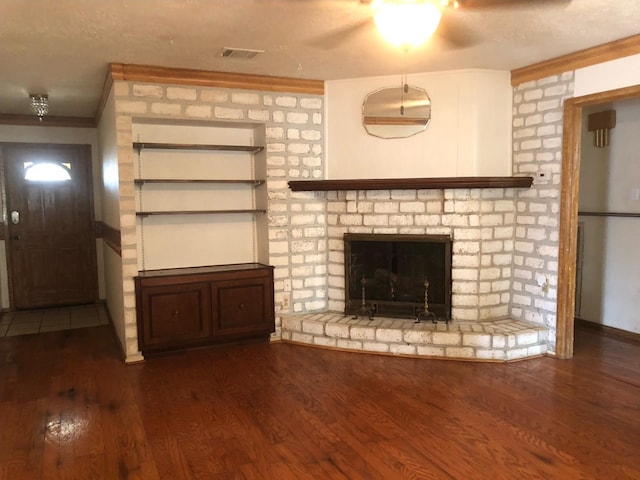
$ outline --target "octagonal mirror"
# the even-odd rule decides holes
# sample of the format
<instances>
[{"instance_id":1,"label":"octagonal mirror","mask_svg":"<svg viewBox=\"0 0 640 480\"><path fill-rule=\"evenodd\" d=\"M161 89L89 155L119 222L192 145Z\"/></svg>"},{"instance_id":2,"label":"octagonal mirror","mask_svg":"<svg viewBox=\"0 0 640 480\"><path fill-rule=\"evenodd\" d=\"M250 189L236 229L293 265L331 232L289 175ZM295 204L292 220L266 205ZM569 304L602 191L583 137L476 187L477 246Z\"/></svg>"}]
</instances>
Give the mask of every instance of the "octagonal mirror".
<instances>
[{"instance_id":1,"label":"octagonal mirror","mask_svg":"<svg viewBox=\"0 0 640 480\"><path fill-rule=\"evenodd\" d=\"M362 108L362 123L368 134L385 139L410 137L425 130L431 118L431 103L426 91L421 88L406 84L398 87L385 87L370 93L365 97Z\"/></svg>"}]
</instances>

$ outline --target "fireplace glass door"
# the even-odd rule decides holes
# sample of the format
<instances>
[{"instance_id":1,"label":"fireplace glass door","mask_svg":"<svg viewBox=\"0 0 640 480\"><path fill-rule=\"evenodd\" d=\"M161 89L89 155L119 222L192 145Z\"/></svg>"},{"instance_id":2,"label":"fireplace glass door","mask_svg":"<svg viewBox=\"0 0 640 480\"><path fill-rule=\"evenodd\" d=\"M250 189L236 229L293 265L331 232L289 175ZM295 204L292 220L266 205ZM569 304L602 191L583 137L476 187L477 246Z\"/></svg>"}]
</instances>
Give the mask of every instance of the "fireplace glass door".
<instances>
[{"instance_id":1,"label":"fireplace glass door","mask_svg":"<svg viewBox=\"0 0 640 480\"><path fill-rule=\"evenodd\" d=\"M444 235L400 235L378 234L345 234L345 275L346 295L345 310L346 314L354 314L360 311L371 310L374 315L405 318L416 318L419 312L424 310L426 294L427 308L439 319L449 319L451 312L451 237Z\"/></svg>"}]
</instances>

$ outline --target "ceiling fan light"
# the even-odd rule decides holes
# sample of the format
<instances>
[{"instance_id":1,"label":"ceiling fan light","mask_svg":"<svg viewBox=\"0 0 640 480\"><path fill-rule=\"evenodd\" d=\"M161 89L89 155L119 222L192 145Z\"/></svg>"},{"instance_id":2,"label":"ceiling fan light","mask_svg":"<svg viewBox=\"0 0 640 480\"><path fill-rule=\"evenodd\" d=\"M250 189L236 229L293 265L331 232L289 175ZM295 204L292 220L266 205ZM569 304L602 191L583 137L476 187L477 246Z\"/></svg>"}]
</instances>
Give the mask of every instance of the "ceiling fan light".
<instances>
[{"instance_id":1,"label":"ceiling fan light","mask_svg":"<svg viewBox=\"0 0 640 480\"><path fill-rule=\"evenodd\" d=\"M440 8L430 1L408 0L400 1L383 1L379 6L374 18L377 29L386 40L397 46L407 48L417 46L427 41L434 33L439 24L442 14Z\"/></svg>"}]
</instances>

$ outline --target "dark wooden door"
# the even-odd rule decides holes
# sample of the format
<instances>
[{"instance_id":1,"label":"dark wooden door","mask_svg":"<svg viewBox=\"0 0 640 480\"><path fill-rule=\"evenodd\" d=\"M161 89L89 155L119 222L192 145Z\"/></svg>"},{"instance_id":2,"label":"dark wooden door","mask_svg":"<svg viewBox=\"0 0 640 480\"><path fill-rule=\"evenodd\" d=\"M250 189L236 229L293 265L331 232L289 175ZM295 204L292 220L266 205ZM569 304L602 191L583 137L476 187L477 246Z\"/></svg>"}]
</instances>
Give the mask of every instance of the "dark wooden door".
<instances>
[{"instance_id":1,"label":"dark wooden door","mask_svg":"<svg viewBox=\"0 0 640 480\"><path fill-rule=\"evenodd\" d=\"M5 171L7 228L7 249L11 302L13 308L22 309L51 306L91 303L98 299L90 145L3 144L1 148ZM68 180L55 180L55 176L67 174Z\"/></svg>"}]
</instances>

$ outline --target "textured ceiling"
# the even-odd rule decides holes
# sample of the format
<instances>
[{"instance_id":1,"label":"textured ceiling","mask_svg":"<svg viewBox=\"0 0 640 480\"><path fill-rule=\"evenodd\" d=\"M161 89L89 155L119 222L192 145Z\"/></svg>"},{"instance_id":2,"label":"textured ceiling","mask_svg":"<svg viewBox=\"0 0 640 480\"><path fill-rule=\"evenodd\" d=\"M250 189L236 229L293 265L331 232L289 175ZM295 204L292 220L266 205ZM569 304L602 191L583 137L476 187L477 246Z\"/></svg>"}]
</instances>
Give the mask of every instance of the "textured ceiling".
<instances>
[{"instance_id":1,"label":"textured ceiling","mask_svg":"<svg viewBox=\"0 0 640 480\"><path fill-rule=\"evenodd\" d=\"M28 92L50 94L50 115L91 117L95 113L108 63L113 62L285 76L326 80L392 74L475 68L511 70L582 49L640 33L640 0L546 0L520 0L521 7L459 9L446 12L442 28L427 45L406 53L385 44L371 24L371 9L359 0L0 0L0 114L30 114ZM223 46L266 50L264 54L250 60L223 58L217 55Z\"/></svg>"}]
</instances>

